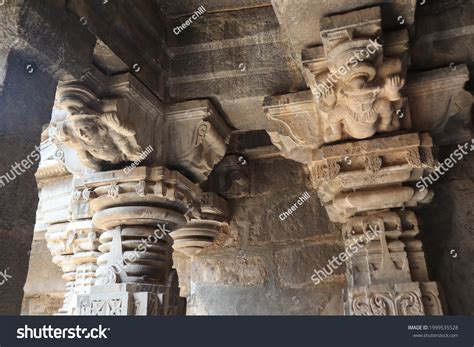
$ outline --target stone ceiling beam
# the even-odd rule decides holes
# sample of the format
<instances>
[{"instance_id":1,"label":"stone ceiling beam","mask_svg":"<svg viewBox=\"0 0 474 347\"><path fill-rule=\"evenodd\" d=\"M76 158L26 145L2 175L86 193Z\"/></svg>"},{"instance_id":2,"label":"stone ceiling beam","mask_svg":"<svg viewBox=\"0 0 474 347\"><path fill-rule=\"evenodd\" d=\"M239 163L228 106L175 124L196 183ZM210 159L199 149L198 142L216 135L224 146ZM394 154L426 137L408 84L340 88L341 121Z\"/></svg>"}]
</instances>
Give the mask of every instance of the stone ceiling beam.
<instances>
[{"instance_id":1,"label":"stone ceiling beam","mask_svg":"<svg viewBox=\"0 0 474 347\"><path fill-rule=\"evenodd\" d=\"M129 71L134 72L139 80L143 82L149 89L163 101L167 101L166 83L169 73L169 59L166 48L166 24L159 8L153 1L130 2L126 1L92 1L72 0L67 2L67 8L77 16L75 20L82 23L85 27L106 45L129 67Z\"/></svg>"}]
</instances>

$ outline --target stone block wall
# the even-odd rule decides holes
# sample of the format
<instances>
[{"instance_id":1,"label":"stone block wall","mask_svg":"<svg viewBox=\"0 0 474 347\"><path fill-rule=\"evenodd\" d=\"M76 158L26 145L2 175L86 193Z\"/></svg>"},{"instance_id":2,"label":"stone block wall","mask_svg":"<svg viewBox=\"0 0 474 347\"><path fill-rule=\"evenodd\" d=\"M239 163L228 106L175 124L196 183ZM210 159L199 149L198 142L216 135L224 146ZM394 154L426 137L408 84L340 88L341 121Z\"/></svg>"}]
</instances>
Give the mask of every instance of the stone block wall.
<instances>
[{"instance_id":1,"label":"stone block wall","mask_svg":"<svg viewBox=\"0 0 474 347\"><path fill-rule=\"evenodd\" d=\"M230 200L231 223L214 244L193 257L190 268L188 307L187 315L257 315L264 314L273 315L300 314L319 315L342 314L342 290L345 286L345 267L341 267L323 282L317 286L310 280L314 269L322 269L333 256L337 256L343 249L341 232L329 222L327 215L315 192L307 187L306 175L301 164L284 159L266 159L248 163L248 167L251 196ZM309 192L310 198L300 206L286 220L280 220L279 215L290 208L304 192Z\"/></svg>"},{"instance_id":2,"label":"stone block wall","mask_svg":"<svg viewBox=\"0 0 474 347\"><path fill-rule=\"evenodd\" d=\"M473 195L474 191L473 185L474 159L471 154L459 162L438 181L434 186L436 197L432 205L420 211L424 233L420 236L425 245L427 261L431 275L440 283L448 309L447 314L456 315L474 315L474 284L472 280L474 276L474 270L472 266L472 257L474 250L472 239L474 235L474 217L473 213L474 207ZM440 162L446 158L455 150L457 146L444 147L440 153Z\"/></svg>"}]
</instances>

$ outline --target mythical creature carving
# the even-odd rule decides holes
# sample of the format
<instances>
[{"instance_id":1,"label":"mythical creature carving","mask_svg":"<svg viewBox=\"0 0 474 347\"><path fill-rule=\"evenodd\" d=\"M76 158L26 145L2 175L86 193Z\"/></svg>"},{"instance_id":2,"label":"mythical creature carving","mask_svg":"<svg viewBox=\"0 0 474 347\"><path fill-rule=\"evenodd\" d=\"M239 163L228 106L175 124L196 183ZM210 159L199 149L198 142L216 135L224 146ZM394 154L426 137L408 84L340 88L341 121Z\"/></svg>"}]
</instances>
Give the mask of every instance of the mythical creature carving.
<instances>
[{"instance_id":1,"label":"mythical creature carving","mask_svg":"<svg viewBox=\"0 0 474 347\"><path fill-rule=\"evenodd\" d=\"M399 92L403 87L405 83L404 79L399 75L401 71L401 59L387 59L377 67L369 63L361 63L362 67L354 67L346 72L333 88L325 90L317 100L320 111L325 119L327 124L324 130L324 138L326 142L333 142L349 136L353 138L362 139L373 136L377 132L389 132L397 129L400 125L398 117L393 115L396 111L393 103L402 99ZM329 64L330 70L345 66L348 62L341 62L334 67Z\"/></svg>"},{"instance_id":2,"label":"mythical creature carving","mask_svg":"<svg viewBox=\"0 0 474 347\"><path fill-rule=\"evenodd\" d=\"M91 112L93 114L70 114L65 121L57 123L57 133L59 140L69 144L77 153L83 164L92 169L99 170L105 165L117 164L123 162L139 160L141 149L134 136L136 132L120 123L116 112L108 112L101 114L95 114Z\"/></svg>"}]
</instances>

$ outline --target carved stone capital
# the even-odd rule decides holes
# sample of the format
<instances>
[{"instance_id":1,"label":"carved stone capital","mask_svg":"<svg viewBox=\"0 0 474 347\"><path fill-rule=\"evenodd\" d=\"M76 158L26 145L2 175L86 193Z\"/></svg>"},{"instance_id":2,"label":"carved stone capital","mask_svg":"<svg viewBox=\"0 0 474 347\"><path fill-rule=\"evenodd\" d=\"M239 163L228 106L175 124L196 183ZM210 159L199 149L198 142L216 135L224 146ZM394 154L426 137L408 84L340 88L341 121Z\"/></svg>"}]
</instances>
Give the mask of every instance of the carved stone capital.
<instances>
[{"instance_id":1,"label":"carved stone capital","mask_svg":"<svg viewBox=\"0 0 474 347\"><path fill-rule=\"evenodd\" d=\"M87 74L79 81L68 82L59 84L56 99L55 108L49 130L50 136L63 147L74 150L82 165L96 171L113 168L128 162L142 161L144 163L155 163L161 160L161 132L150 129L162 129L162 108L160 102L137 81L133 75L129 74L107 77L95 70ZM78 172L77 163L72 163L75 158L68 158L67 162L71 172ZM154 150L147 158L142 158L141 153L150 145ZM71 156L66 149L66 155Z\"/></svg>"},{"instance_id":2,"label":"carved stone capital","mask_svg":"<svg viewBox=\"0 0 474 347\"><path fill-rule=\"evenodd\" d=\"M169 170L163 167L138 167L128 173L123 170L118 170L90 173L77 180L75 186L78 200L88 205L93 215L92 222L100 241L94 285L87 291L77 296L74 311L80 314L104 315L147 315L183 313L183 302L179 297L179 289L175 272L172 268L172 250L173 240L169 234L185 225L188 220L201 217L201 191L196 185L178 172ZM92 245L86 240L78 244L74 257L85 260L91 255L86 252L78 253L78 250L87 250ZM91 266L78 267L76 278L81 275L81 281L86 283Z\"/></svg>"},{"instance_id":3,"label":"carved stone capital","mask_svg":"<svg viewBox=\"0 0 474 347\"><path fill-rule=\"evenodd\" d=\"M170 234L174 241L174 249L183 253L188 256L192 256L198 253L203 249L211 245L218 236L224 226L227 225L229 212L228 211L227 201L215 193L206 192L202 194L201 203L201 207L202 215L201 219L193 219L187 223L185 227L175 231Z\"/></svg>"},{"instance_id":4,"label":"carved stone capital","mask_svg":"<svg viewBox=\"0 0 474 347\"><path fill-rule=\"evenodd\" d=\"M309 167L310 177L314 187L318 189L318 195L326 207L332 221L343 222L349 217L361 212L378 209L408 206L415 206L420 203L426 203L431 200L432 194L429 189L418 190L414 184L433 167L432 146L431 138L426 134L420 135L415 133L355 142L349 142L320 148L312 152L313 160ZM403 182L407 186L400 186Z\"/></svg>"}]
</instances>

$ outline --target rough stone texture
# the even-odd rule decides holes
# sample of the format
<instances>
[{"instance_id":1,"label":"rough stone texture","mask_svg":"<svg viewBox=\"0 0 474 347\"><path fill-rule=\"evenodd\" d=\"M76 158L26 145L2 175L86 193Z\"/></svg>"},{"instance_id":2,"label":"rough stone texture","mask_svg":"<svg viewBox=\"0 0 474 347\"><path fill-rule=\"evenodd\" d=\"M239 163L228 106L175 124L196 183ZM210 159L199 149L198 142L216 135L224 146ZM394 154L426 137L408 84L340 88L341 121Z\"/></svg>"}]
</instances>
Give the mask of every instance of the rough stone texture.
<instances>
[{"instance_id":1,"label":"rough stone texture","mask_svg":"<svg viewBox=\"0 0 474 347\"><path fill-rule=\"evenodd\" d=\"M438 281L444 293L443 297L447 304L448 314L457 315L474 315L474 299L472 295L474 291L474 270L472 266L474 259L474 249L472 239L474 232L474 219L473 212L474 208L473 195L474 191L473 186L474 159L472 153L458 163L433 186L436 196L432 204L420 211L423 233L421 238L425 244L425 250L428 264L433 280ZM457 146L443 148L439 158L440 163L453 152Z\"/></svg>"},{"instance_id":2,"label":"rough stone texture","mask_svg":"<svg viewBox=\"0 0 474 347\"><path fill-rule=\"evenodd\" d=\"M66 281L62 280L62 273L59 268L51 262L51 257L47 248L47 244L44 238L44 232L36 232L34 238L30 255L30 263L28 280L24 288L25 292L25 296L32 296L47 293L53 293L62 294L64 293ZM48 281L43 281L44 278L48 278Z\"/></svg>"},{"instance_id":3,"label":"rough stone texture","mask_svg":"<svg viewBox=\"0 0 474 347\"><path fill-rule=\"evenodd\" d=\"M297 239L306 239L324 235L334 233L334 228L329 224L315 192L309 190L311 198L301 206L286 219L283 221L278 218L279 214L289 209L306 190L302 190L301 192L289 194L274 194L268 197L264 200L256 199L243 200L238 208L238 213L249 216L245 221L246 225L238 224L241 228L247 226L249 231L248 238L249 245L255 245L266 244L276 242L285 242ZM261 211L257 214L252 214L251 211Z\"/></svg>"},{"instance_id":4,"label":"rough stone texture","mask_svg":"<svg viewBox=\"0 0 474 347\"><path fill-rule=\"evenodd\" d=\"M191 259L182 253L175 251L173 254L173 261L174 267L178 272L179 276L180 292L180 296L185 297L189 295L190 291L191 263Z\"/></svg>"},{"instance_id":5,"label":"rough stone texture","mask_svg":"<svg viewBox=\"0 0 474 347\"><path fill-rule=\"evenodd\" d=\"M197 257L193 263L191 271L195 275L192 281L196 284L216 284L224 286L237 286L241 287L254 286L260 286L265 283L266 271L264 263L261 258L253 256L241 256L237 255L233 257L227 255L223 257L213 257L209 258L201 257Z\"/></svg>"},{"instance_id":6,"label":"rough stone texture","mask_svg":"<svg viewBox=\"0 0 474 347\"><path fill-rule=\"evenodd\" d=\"M91 1L73 0L67 2L67 8L77 16L75 20L84 22L84 27L96 36L106 45L128 66L130 71L134 71L137 77L143 82L162 100L166 99L165 85L169 68L167 51L164 46L164 28L159 9L153 1L123 2L109 1L105 3L101 1Z\"/></svg>"},{"instance_id":7,"label":"rough stone texture","mask_svg":"<svg viewBox=\"0 0 474 347\"><path fill-rule=\"evenodd\" d=\"M313 244L305 243L303 247L285 249L275 253L275 261L277 266L279 285L283 288L300 288L304 286L315 286L311 279L312 273L308 274L308 267L313 266L316 271L328 266L328 261L345 250L339 240L331 239L324 243L317 243ZM343 281L343 275L345 271L345 264L336 269L333 274L324 280L324 282L339 281Z\"/></svg>"},{"instance_id":8,"label":"rough stone texture","mask_svg":"<svg viewBox=\"0 0 474 347\"><path fill-rule=\"evenodd\" d=\"M235 126L240 129L262 129L267 126L261 107L264 96L271 94L277 94L304 87L301 75L289 62L289 53L287 44L282 36L273 10L268 1L240 1L220 3L214 1L205 6L208 11L177 36L170 31L170 53L173 57L169 85L171 99L182 100L191 98L210 97L221 107ZM180 25L188 19L189 15L170 18L170 29ZM186 2L186 12L192 14L199 6L193 7L191 3ZM170 9L164 11L170 14Z\"/></svg>"},{"instance_id":9,"label":"rough stone texture","mask_svg":"<svg viewBox=\"0 0 474 347\"><path fill-rule=\"evenodd\" d=\"M49 2L49 6L44 6L44 1L7 1L0 9L0 115L2 126L0 132L0 141L3 150L0 156L0 170L1 176L13 169L10 166L28 157L39 143L42 126L49 121L53 104L57 78L69 79L81 76L91 63L95 38L84 30L78 22L71 20L64 7L64 1L56 0ZM28 267L28 250L30 249L38 194L33 176L37 166L37 160L31 167L13 181L1 188L0 204L1 210L6 212L0 216L3 231L1 235L0 268L8 268L12 277L1 289L0 314L19 314L20 310L24 284Z\"/></svg>"},{"instance_id":10,"label":"rough stone texture","mask_svg":"<svg viewBox=\"0 0 474 347\"><path fill-rule=\"evenodd\" d=\"M45 294L38 294L26 297L24 299L22 306L22 315L29 315L40 316L42 315L47 316L51 316L56 314L63 304L64 294L62 293L57 295Z\"/></svg>"},{"instance_id":11,"label":"rough stone texture","mask_svg":"<svg viewBox=\"0 0 474 347\"><path fill-rule=\"evenodd\" d=\"M2 149L0 156L0 171L1 175L9 173L12 178L11 166L25 158L33 152L40 139L41 128L49 119L54 98L55 88L55 83L50 80L49 76L38 69L32 74L28 74L25 69L27 62L15 53L11 53L8 58L6 79L0 82L4 86L0 99L0 115L2 126L0 132L0 142ZM35 165L20 175L15 175L16 179L4 185L0 190L0 208L3 212L0 217L0 223L2 227L0 234L0 272L7 268L8 274L13 277L0 288L1 297L0 304L0 314L19 314L21 305L23 288L28 268L28 252L31 246L38 194L35 182L34 175L37 165L37 161Z\"/></svg>"},{"instance_id":12,"label":"rough stone texture","mask_svg":"<svg viewBox=\"0 0 474 347\"><path fill-rule=\"evenodd\" d=\"M34 238L30 255L30 261L27 280L24 287L24 293L21 315L52 315L56 313L62 305L66 283L62 278L62 273L57 265L52 263L50 253L47 247L43 232L36 232ZM49 280L44 281L45 277Z\"/></svg>"},{"instance_id":13,"label":"rough stone texture","mask_svg":"<svg viewBox=\"0 0 474 347\"><path fill-rule=\"evenodd\" d=\"M284 34L290 39L293 52L293 57L295 64L301 64L301 52L304 48L321 44L319 21L323 17L334 14L346 12L377 5L382 6L382 19L384 24L384 28L399 28L405 25L412 29L414 22L416 0L398 1L386 1L382 2L373 0L356 0L340 1L326 0L314 2L313 0L300 0L296 6L294 2L286 0L271 0ZM399 16L403 16L403 25L400 24Z\"/></svg>"},{"instance_id":14,"label":"rough stone texture","mask_svg":"<svg viewBox=\"0 0 474 347\"><path fill-rule=\"evenodd\" d=\"M469 0L457 0L453 1L426 1L425 5L418 7L416 21L416 34L414 39L411 44L413 69L431 69L452 64L469 63L471 68L473 67L474 55L474 18L473 14L474 10L474 3Z\"/></svg>"},{"instance_id":15,"label":"rough stone texture","mask_svg":"<svg viewBox=\"0 0 474 347\"><path fill-rule=\"evenodd\" d=\"M188 298L188 315L342 315L342 296L340 294L344 285L343 283L334 283L329 286L322 284L317 288L309 288L296 290L290 289L282 289L275 287L251 288L210 286L196 286L195 295Z\"/></svg>"},{"instance_id":16,"label":"rough stone texture","mask_svg":"<svg viewBox=\"0 0 474 347\"><path fill-rule=\"evenodd\" d=\"M246 8L271 7L271 0L209 0L204 4L208 13L228 11L237 11ZM199 6L203 5L202 1L198 0L178 0L174 2L170 2L166 0L156 0L163 12L168 18L184 17L188 16L194 12Z\"/></svg>"},{"instance_id":17,"label":"rough stone texture","mask_svg":"<svg viewBox=\"0 0 474 347\"><path fill-rule=\"evenodd\" d=\"M408 110L404 105L406 99L401 93L406 79L408 31L404 29L386 33L387 23L382 24L383 13L388 14L380 5L323 17L319 22L322 46L307 48L304 53L305 80L313 95L315 107L311 108L306 98L294 97L291 103L286 95L265 102L266 114L277 124L276 131L269 132L272 142L284 157L303 163L308 169L319 196L332 222L343 223L344 245L354 254L358 248L362 249L359 255L347 255L347 286L344 291L344 314L349 315L440 315L443 311L436 282L429 282L421 241L414 239L419 232L416 215L409 209L400 216L394 211L429 203L433 196L432 191L416 184L417 190L412 185L434 169L433 144L430 135L417 132L398 136L397 131L403 128L401 123L399 113L408 114ZM292 30L295 26L287 19L291 11L286 1L274 1L280 22ZM301 283L297 270L288 276L290 265L279 272L290 278L289 284ZM350 69L347 64L365 49L367 51L359 65L356 61ZM381 37L385 39L375 47L368 47ZM292 258L305 257L305 253L300 250ZM318 140L322 133L326 145L322 147ZM414 4L407 4L406 11L414 10ZM318 280L311 278L317 285L322 279L317 271ZM407 127L413 131L422 131L416 127ZM367 231L372 228L373 237L369 237ZM383 132L393 135L381 138ZM414 96L411 101L420 101ZM356 240L358 247L352 248Z\"/></svg>"},{"instance_id":18,"label":"rough stone texture","mask_svg":"<svg viewBox=\"0 0 474 347\"><path fill-rule=\"evenodd\" d=\"M65 10L65 0L50 0L47 7L42 0L25 1L21 0L14 0L3 3L0 12L0 25L1 29L0 34L0 67L0 80L4 73L3 64L6 60L5 53L12 49L21 51L27 62L57 78L69 79L80 77L84 72L84 67L88 67L92 59L95 37L89 34L73 16Z\"/></svg>"}]
</instances>

